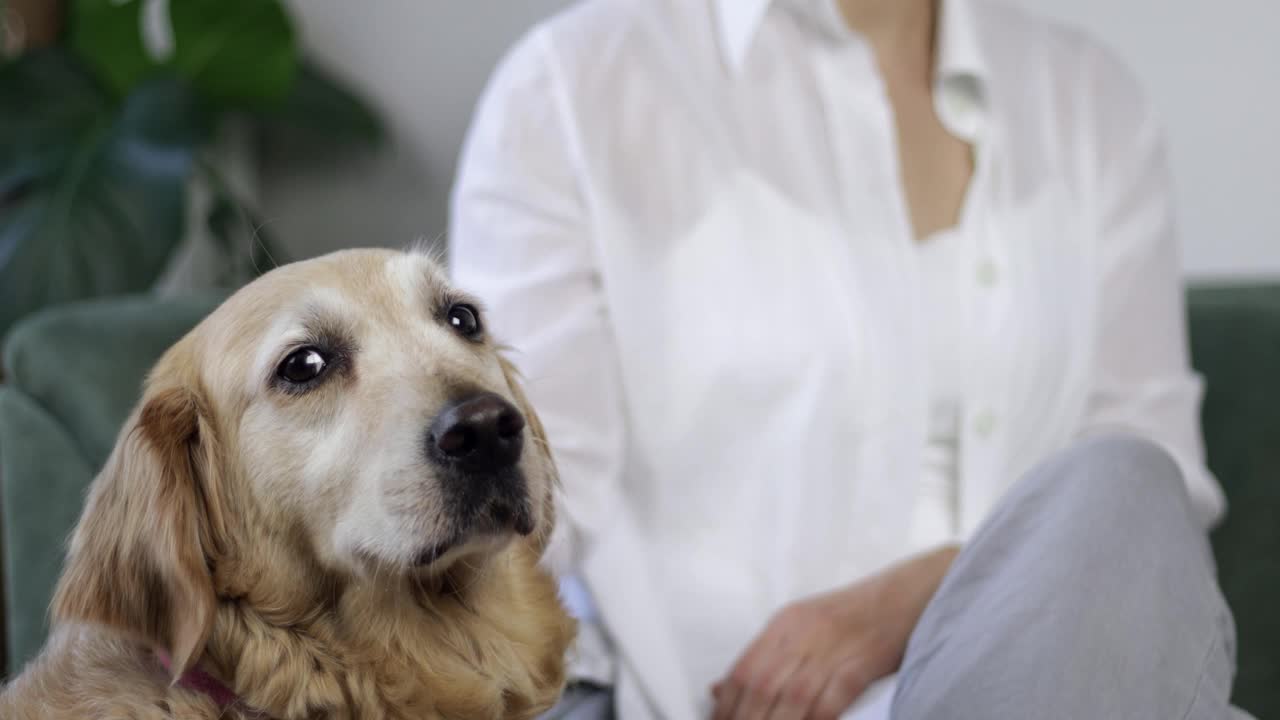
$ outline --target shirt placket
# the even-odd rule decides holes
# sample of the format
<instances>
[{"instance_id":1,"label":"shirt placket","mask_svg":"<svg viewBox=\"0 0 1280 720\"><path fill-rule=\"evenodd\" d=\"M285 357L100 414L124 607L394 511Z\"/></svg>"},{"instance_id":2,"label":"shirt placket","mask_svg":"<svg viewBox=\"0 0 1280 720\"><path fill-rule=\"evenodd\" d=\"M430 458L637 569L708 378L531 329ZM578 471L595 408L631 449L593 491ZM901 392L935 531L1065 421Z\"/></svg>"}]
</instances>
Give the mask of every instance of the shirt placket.
<instances>
[{"instance_id":1,"label":"shirt placket","mask_svg":"<svg viewBox=\"0 0 1280 720\"><path fill-rule=\"evenodd\" d=\"M968 305L969 368L966 375L969 379L962 414L957 481L958 514L961 537L970 536L982 521L993 502L993 489L999 487L1003 471L1003 444L1006 437L1007 407L1002 389L1008 377L1004 360L1016 351L1009 346L1007 329L1002 329L1002 309L1008 304L1010 292L1008 246L997 220L1000 204L1003 171L996 134L988 121L976 130L974 138L975 171L963 221L972 264L967 270L973 290Z\"/></svg>"},{"instance_id":2,"label":"shirt placket","mask_svg":"<svg viewBox=\"0 0 1280 720\"><path fill-rule=\"evenodd\" d=\"M919 319L918 277L909 217L899 170L896 131L888 98L869 47L855 41L823 49L817 59L818 90L832 152L832 176L837 180L841 224L851 245L848 285L865 307L854 315L866 323L856 330L867 370L875 376L858 383L869 395L858 399L870 432L877 434L879 466L859 468L858 481L868 484L855 494L861 504L854 512L877 523L878 532L865 527L850 527L851 555L864 565L894 557L906 540L924 441L928 370Z\"/></svg>"}]
</instances>

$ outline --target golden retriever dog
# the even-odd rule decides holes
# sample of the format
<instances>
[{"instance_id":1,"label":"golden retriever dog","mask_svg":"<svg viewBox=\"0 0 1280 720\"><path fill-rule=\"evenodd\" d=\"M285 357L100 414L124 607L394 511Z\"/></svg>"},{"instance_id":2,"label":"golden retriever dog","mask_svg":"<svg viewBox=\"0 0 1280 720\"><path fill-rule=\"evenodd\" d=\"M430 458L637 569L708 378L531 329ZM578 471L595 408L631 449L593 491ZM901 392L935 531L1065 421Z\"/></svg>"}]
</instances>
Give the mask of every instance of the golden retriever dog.
<instances>
[{"instance_id":1,"label":"golden retriever dog","mask_svg":"<svg viewBox=\"0 0 1280 720\"><path fill-rule=\"evenodd\" d=\"M160 358L104 469L91 486L52 605L53 632L44 651L0 696L0 718L140 718L308 720L318 718L530 718L553 705L563 686L565 652L575 633L552 578L537 565L552 527L555 472L539 422L485 326L476 301L450 287L435 264L420 253L359 249L277 268L239 291Z\"/></svg>"}]
</instances>

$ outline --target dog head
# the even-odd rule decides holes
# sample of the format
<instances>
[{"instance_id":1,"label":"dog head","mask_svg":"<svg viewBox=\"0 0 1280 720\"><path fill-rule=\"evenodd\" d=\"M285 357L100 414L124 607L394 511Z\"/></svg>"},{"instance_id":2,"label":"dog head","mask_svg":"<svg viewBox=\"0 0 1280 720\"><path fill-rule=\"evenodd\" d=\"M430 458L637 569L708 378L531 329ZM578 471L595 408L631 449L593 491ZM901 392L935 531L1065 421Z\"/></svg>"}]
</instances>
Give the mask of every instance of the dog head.
<instances>
[{"instance_id":1,"label":"dog head","mask_svg":"<svg viewBox=\"0 0 1280 720\"><path fill-rule=\"evenodd\" d=\"M213 580L219 565L253 553L299 547L325 573L357 581L374 577L431 578L460 563L480 566L513 542L529 543L539 555L551 530L555 472L539 422L486 328L479 302L450 287L436 265L420 254L365 250L348 251L276 269L239 291L166 354L150 374L141 402L122 430L116 448L91 489L54 602L55 619L98 622L134 632L170 652L176 673L196 662L210 631L218 594Z\"/></svg>"}]
</instances>

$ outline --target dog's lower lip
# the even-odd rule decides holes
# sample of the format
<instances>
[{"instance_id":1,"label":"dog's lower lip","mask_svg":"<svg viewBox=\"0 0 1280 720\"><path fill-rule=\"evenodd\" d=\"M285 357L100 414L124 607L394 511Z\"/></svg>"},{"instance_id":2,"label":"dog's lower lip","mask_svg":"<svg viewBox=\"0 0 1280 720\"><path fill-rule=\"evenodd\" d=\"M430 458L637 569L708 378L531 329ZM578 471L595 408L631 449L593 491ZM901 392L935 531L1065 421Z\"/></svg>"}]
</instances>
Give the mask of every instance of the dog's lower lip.
<instances>
[{"instance_id":1,"label":"dog's lower lip","mask_svg":"<svg viewBox=\"0 0 1280 720\"><path fill-rule=\"evenodd\" d=\"M422 552L418 557L416 563L419 566L425 566L434 562L444 555L452 547L453 543L448 542L435 545Z\"/></svg>"},{"instance_id":2,"label":"dog's lower lip","mask_svg":"<svg viewBox=\"0 0 1280 720\"><path fill-rule=\"evenodd\" d=\"M529 536L535 529L531 518L524 514L520 515L515 524L514 528L517 533L523 536Z\"/></svg>"}]
</instances>

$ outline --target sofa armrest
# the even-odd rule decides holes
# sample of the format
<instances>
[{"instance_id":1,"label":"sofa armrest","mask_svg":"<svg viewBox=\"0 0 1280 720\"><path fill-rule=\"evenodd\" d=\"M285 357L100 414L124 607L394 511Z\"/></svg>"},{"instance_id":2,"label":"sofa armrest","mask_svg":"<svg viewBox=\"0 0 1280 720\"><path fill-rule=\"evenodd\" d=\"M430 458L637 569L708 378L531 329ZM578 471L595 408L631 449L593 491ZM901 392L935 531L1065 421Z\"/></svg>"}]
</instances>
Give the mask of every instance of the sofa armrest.
<instances>
[{"instance_id":1,"label":"sofa armrest","mask_svg":"<svg viewBox=\"0 0 1280 720\"><path fill-rule=\"evenodd\" d=\"M47 607L61 569L67 532L74 525L82 505L84 492L94 472L60 424L33 401L12 387L0 387L0 496L0 526L3 530L5 631L8 666L17 670L37 653L47 633Z\"/></svg>"},{"instance_id":2,"label":"sofa armrest","mask_svg":"<svg viewBox=\"0 0 1280 720\"><path fill-rule=\"evenodd\" d=\"M1238 670L1234 702L1259 717L1280 717L1280 551L1280 411L1280 285L1266 286L1198 288L1188 293L1193 364L1207 381L1202 417L1209 467L1219 479L1227 496L1227 515L1212 537L1221 585L1236 618L1238 645Z\"/></svg>"},{"instance_id":3,"label":"sofa armrest","mask_svg":"<svg viewBox=\"0 0 1280 720\"><path fill-rule=\"evenodd\" d=\"M165 300L146 295L95 300L53 307L25 318L6 336L3 352L5 385L0 386L0 552L4 583L4 624L8 650L8 670L15 671L39 649L47 632L47 607L64 558L65 541L82 508L85 489L113 447L118 430L137 400L143 378L162 353L216 306L217 296Z\"/></svg>"}]
</instances>

